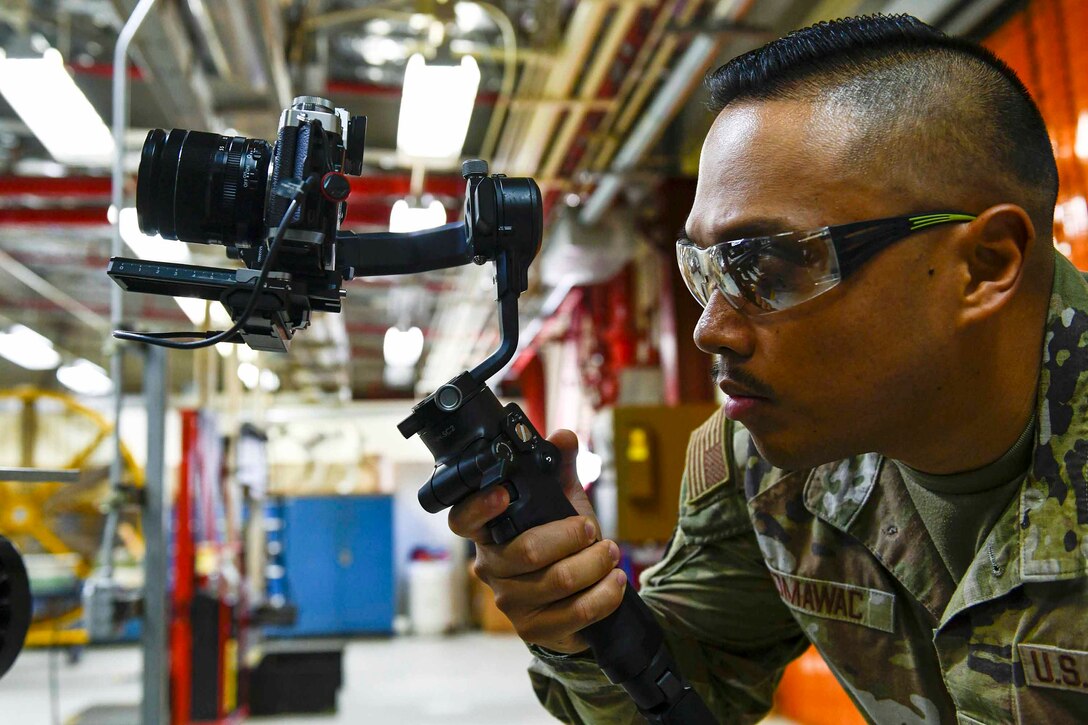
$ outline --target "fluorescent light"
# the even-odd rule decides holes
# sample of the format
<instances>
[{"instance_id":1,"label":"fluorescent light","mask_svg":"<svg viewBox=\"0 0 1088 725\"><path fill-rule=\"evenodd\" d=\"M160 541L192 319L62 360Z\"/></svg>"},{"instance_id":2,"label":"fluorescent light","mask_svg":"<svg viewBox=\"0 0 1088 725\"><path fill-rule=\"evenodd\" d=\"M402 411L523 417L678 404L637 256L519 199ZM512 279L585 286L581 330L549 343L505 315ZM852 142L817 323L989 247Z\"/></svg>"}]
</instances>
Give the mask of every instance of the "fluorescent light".
<instances>
[{"instance_id":1,"label":"fluorescent light","mask_svg":"<svg viewBox=\"0 0 1088 725\"><path fill-rule=\"evenodd\" d=\"M363 58L366 63L372 66L379 66L389 62L402 61L407 57L404 45L395 39L378 35L372 35L353 41L352 46Z\"/></svg>"},{"instance_id":2,"label":"fluorescent light","mask_svg":"<svg viewBox=\"0 0 1088 725\"><path fill-rule=\"evenodd\" d=\"M194 325L205 325L205 310L206 300L201 298L174 297L175 301ZM226 329L233 324L232 320L223 305L216 301L212 301L210 307L210 322L213 327Z\"/></svg>"},{"instance_id":3,"label":"fluorescent light","mask_svg":"<svg viewBox=\"0 0 1088 725\"><path fill-rule=\"evenodd\" d=\"M455 11L456 23L459 29L467 33L482 29L488 24L487 16L483 8L479 4L472 2L457 2L454 9Z\"/></svg>"},{"instance_id":4,"label":"fluorescent light","mask_svg":"<svg viewBox=\"0 0 1088 725\"><path fill-rule=\"evenodd\" d=\"M480 73L475 58L464 56L459 66L427 65L422 55L417 53L409 58L405 73L399 120L397 142L398 149L409 156L436 159L450 159L460 155L467 131L480 79Z\"/></svg>"},{"instance_id":5,"label":"fluorescent light","mask_svg":"<svg viewBox=\"0 0 1088 725\"><path fill-rule=\"evenodd\" d=\"M27 126L58 162L77 165L107 166L111 163L115 149L111 132L65 68L61 54L51 47L39 58L9 58L0 53L0 92Z\"/></svg>"},{"instance_id":6,"label":"fluorescent light","mask_svg":"<svg viewBox=\"0 0 1088 725\"><path fill-rule=\"evenodd\" d=\"M385 36L390 34L393 29L392 23L387 20L381 19L376 19L369 21L366 26L366 31L371 35Z\"/></svg>"},{"instance_id":7,"label":"fluorescent light","mask_svg":"<svg viewBox=\"0 0 1088 725\"><path fill-rule=\"evenodd\" d=\"M93 396L107 395L112 392L113 386L112 381L103 368L85 359L81 358L70 364L62 366L56 372L57 379L66 387L78 394Z\"/></svg>"},{"instance_id":8,"label":"fluorescent light","mask_svg":"<svg viewBox=\"0 0 1088 725\"><path fill-rule=\"evenodd\" d=\"M121 209L119 216L120 233L123 240L140 259L151 259L171 263L192 264L192 256L189 249L184 243L165 240L159 235L147 235L140 231L136 208ZM198 298L174 297L175 301L194 325L205 324L205 300ZM214 300L211 304L211 322L214 327L226 328L233 324L229 314L220 302Z\"/></svg>"},{"instance_id":9,"label":"fluorescent light","mask_svg":"<svg viewBox=\"0 0 1088 725\"><path fill-rule=\"evenodd\" d=\"M397 200L391 209L389 228L391 232L406 232L419 231L444 225L447 221L446 211L443 205L437 200L433 201L426 207L411 207L406 200Z\"/></svg>"},{"instance_id":10,"label":"fluorescent light","mask_svg":"<svg viewBox=\"0 0 1088 725\"><path fill-rule=\"evenodd\" d=\"M61 363L61 355L55 350L51 341L33 330L21 324L16 324L4 332L0 332L0 355L11 362L30 370L47 370L55 368Z\"/></svg>"},{"instance_id":11,"label":"fluorescent light","mask_svg":"<svg viewBox=\"0 0 1088 725\"><path fill-rule=\"evenodd\" d=\"M238 365L237 372L238 377L246 388L252 390L258 386L260 378L260 369L253 363L246 362Z\"/></svg>"},{"instance_id":12,"label":"fluorescent light","mask_svg":"<svg viewBox=\"0 0 1088 725\"><path fill-rule=\"evenodd\" d=\"M165 262L188 264L192 262L192 256L190 250L184 243L164 240L160 235L146 235L139 228L137 209L129 207L121 209L119 217L120 232L122 239L138 257L145 259L153 259Z\"/></svg>"},{"instance_id":13,"label":"fluorescent light","mask_svg":"<svg viewBox=\"0 0 1088 725\"><path fill-rule=\"evenodd\" d=\"M414 366L400 366L386 365L383 370L383 382L387 387L396 389L407 388L411 385L415 378L415 370Z\"/></svg>"},{"instance_id":14,"label":"fluorescent light","mask_svg":"<svg viewBox=\"0 0 1088 725\"><path fill-rule=\"evenodd\" d=\"M383 343L383 353L386 364L392 367L412 367L419 361L422 352L424 341L423 334L419 327L413 327L404 331L391 327L386 331Z\"/></svg>"},{"instance_id":15,"label":"fluorescent light","mask_svg":"<svg viewBox=\"0 0 1088 725\"><path fill-rule=\"evenodd\" d=\"M268 392L275 392L279 389L281 384L279 376L271 370L267 369L262 369L259 374L258 380L258 384L261 390Z\"/></svg>"}]
</instances>

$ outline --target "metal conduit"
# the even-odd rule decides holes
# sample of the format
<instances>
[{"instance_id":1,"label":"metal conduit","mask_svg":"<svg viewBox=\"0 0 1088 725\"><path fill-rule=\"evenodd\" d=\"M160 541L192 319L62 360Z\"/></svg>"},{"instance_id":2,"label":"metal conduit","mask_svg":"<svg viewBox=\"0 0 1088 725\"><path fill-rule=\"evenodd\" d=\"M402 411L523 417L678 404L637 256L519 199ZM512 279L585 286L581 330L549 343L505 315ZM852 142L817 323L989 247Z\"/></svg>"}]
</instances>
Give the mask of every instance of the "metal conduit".
<instances>
[{"instance_id":1,"label":"metal conduit","mask_svg":"<svg viewBox=\"0 0 1088 725\"><path fill-rule=\"evenodd\" d=\"M592 225L599 221L622 187L625 174L633 169L653 144L690 93L691 89L703 76L716 57L722 39L719 33L700 33L695 35L652 102L643 112L638 122L614 159L610 171L602 177L596 189L586 201L579 215L581 224ZM744 13L745 8L732 0L719 2L713 15L716 20Z\"/></svg>"}]
</instances>

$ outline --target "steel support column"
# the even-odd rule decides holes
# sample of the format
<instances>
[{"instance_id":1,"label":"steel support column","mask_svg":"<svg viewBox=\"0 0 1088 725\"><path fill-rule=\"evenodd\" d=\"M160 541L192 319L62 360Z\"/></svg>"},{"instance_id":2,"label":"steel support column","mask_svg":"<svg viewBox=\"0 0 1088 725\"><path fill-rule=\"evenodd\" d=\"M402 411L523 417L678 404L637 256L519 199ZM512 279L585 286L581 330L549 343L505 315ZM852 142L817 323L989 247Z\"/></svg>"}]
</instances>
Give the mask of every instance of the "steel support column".
<instances>
[{"instance_id":1,"label":"steel support column","mask_svg":"<svg viewBox=\"0 0 1088 725\"><path fill-rule=\"evenodd\" d=\"M167 540L170 531L169 520L170 507L166 494L168 487L165 478L165 422L167 398L167 350L156 346L146 346L143 350L144 356L143 384L147 417L147 456L145 494L142 521L146 548L144 561L145 587L142 637L143 667L141 725L167 725L169 668L167 629L168 625L167 583L169 566Z\"/></svg>"}]
</instances>

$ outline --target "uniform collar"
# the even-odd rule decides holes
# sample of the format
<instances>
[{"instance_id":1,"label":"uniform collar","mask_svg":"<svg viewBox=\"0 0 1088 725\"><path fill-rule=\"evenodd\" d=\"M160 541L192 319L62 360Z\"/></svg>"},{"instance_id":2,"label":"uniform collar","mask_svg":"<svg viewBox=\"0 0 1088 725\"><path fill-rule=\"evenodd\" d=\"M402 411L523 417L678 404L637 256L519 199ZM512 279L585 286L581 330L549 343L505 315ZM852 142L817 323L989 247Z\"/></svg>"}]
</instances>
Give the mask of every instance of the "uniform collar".
<instances>
[{"instance_id":1,"label":"uniform collar","mask_svg":"<svg viewBox=\"0 0 1088 725\"><path fill-rule=\"evenodd\" d=\"M1048 312L1037 401L1037 437L1030 472L1021 491L1019 517L1019 560L1021 576L1026 580L1071 578L1088 574L1088 280L1060 255L1056 255L1054 285Z\"/></svg>"}]
</instances>

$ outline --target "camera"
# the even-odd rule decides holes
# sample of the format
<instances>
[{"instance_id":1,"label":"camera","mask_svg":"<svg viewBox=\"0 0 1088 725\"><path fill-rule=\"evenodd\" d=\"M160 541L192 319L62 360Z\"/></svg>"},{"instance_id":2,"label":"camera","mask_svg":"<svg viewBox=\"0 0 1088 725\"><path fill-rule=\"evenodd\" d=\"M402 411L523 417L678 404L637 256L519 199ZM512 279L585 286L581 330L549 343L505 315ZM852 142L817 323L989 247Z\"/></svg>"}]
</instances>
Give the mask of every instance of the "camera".
<instances>
[{"instance_id":1,"label":"camera","mask_svg":"<svg viewBox=\"0 0 1088 725\"><path fill-rule=\"evenodd\" d=\"M325 239L333 237L344 215L350 187L344 174L361 175L366 127L366 116L350 117L345 109L334 107L329 100L312 96L299 96L282 112L275 146L263 140L178 129L151 129L143 146L138 173L136 204L139 225L144 234L159 234L166 239L224 245L230 257L244 260L251 267L256 267L260 245L279 224L287 205L287 199L270 192L286 178L304 179L315 174L321 181L306 196L287 224L284 242L319 270L323 266L309 254Z\"/></svg>"},{"instance_id":2,"label":"camera","mask_svg":"<svg viewBox=\"0 0 1088 725\"><path fill-rule=\"evenodd\" d=\"M306 326L311 308L340 311L341 283L356 276L404 274L477 263L494 262L500 345L487 359L444 384L417 405L398 427L405 439L418 434L436 460L435 472L417 495L424 509L436 514L481 489L504 486L512 505L488 524L494 542L505 543L531 527L577 514L562 490L562 453L538 433L516 403L503 407L486 382L514 357L518 343L518 297L528 288L528 269L541 246L543 207L540 191L534 180L489 173L486 161L469 159L461 167L466 186L464 220L422 232L355 234L338 231L349 189L343 173L360 173L363 125L322 99L300 96L283 115L275 148L261 141L185 131L151 131L145 144L137 184L137 207L141 229L173 239L224 244L248 269L232 270L112 258L107 273L126 289L157 294L184 295L223 300L236 323L228 330L185 344L166 339L192 333L141 334L115 331L115 337L187 349L238 338L257 349L286 351L292 332ZM629 586L620 607L607 618L582 630L598 664L612 681L623 686L650 723L711 725L716 719L678 670L652 612Z\"/></svg>"},{"instance_id":3,"label":"camera","mask_svg":"<svg viewBox=\"0 0 1088 725\"><path fill-rule=\"evenodd\" d=\"M143 145L137 179L136 206L140 231L167 239L226 246L227 256L245 263L245 271L120 259L111 261L109 274L127 290L219 300L240 325L229 341L245 341L256 349L285 352L294 331L308 326L312 310L340 312L343 270L339 268L335 240L351 189L346 175L360 175L362 169L367 117L351 115L325 98L299 95L281 115L276 142L181 129L151 129ZM275 260L268 259L273 251L269 241L279 232ZM266 281L258 286L258 270L265 270ZM289 215L292 195L298 197Z\"/></svg>"}]
</instances>

